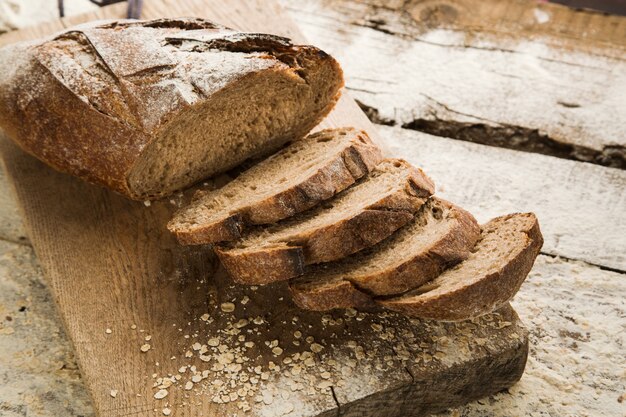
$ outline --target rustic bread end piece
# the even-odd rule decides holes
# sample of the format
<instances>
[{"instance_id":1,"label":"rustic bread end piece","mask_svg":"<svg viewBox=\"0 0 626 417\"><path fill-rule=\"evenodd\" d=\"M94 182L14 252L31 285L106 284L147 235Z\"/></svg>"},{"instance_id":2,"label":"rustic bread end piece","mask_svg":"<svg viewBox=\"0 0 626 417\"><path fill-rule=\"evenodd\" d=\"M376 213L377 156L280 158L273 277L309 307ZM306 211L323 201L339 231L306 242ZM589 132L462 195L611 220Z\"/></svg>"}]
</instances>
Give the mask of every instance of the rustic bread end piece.
<instances>
[{"instance_id":1,"label":"rustic bread end piece","mask_svg":"<svg viewBox=\"0 0 626 417\"><path fill-rule=\"evenodd\" d=\"M409 222L434 191L434 184L423 172L404 161L391 159L383 162L359 183L319 206L276 225L259 229L235 243L217 246L216 251L225 268L236 282L248 284L263 284L295 277L302 274L306 265L336 260L378 243Z\"/></svg>"},{"instance_id":2,"label":"rustic bread end piece","mask_svg":"<svg viewBox=\"0 0 626 417\"><path fill-rule=\"evenodd\" d=\"M382 153L365 132L351 128L323 130L295 142L254 166L223 187L215 191L198 194L188 206L181 209L167 225L182 244L204 244L239 239L245 226L268 224L276 222L306 210L342 191L367 174L383 160Z\"/></svg>"},{"instance_id":3,"label":"rustic bread end piece","mask_svg":"<svg viewBox=\"0 0 626 417\"><path fill-rule=\"evenodd\" d=\"M56 169L113 189L133 199L142 200L162 197L238 165L248 158L267 155L288 142L302 137L328 114L338 99L343 80L341 68L333 58L316 47L292 45L288 39L264 34L238 32L202 19L180 18L143 21L94 22L68 29L50 38L8 46L0 50L0 125L15 142L26 151Z\"/></svg>"},{"instance_id":4,"label":"rustic bread end piece","mask_svg":"<svg viewBox=\"0 0 626 417\"><path fill-rule=\"evenodd\" d=\"M432 281L401 296L379 301L382 306L411 316L444 321L455 321L473 318L491 312L509 301L517 292L530 271L541 248L543 241L538 222L533 213L513 214L493 219L482 227L481 238L467 260L448 270Z\"/></svg>"},{"instance_id":5,"label":"rustic bread end piece","mask_svg":"<svg viewBox=\"0 0 626 417\"><path fill-rule=\"evenodd\" d=\"M295 303L302 308L321 311L336 308L354 307L359 308L373 302L373 297L404 293L421 285L437 277L446 268L467 258L479 237L480 229L474 217L466 211L444 200L433 197L420 210L410 223L379 244L335 263L315 266L301 277L291 280L289 286Z\"/></svg>"}]
</instances>

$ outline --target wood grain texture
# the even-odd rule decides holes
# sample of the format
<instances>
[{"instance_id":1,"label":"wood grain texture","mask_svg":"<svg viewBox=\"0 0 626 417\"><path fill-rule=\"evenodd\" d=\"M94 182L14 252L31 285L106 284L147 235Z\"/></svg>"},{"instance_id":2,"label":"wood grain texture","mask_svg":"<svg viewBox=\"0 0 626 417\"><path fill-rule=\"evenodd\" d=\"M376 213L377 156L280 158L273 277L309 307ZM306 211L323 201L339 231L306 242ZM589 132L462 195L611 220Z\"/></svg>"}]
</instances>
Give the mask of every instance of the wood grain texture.
<instances>
[{"instance_id":1,"label":"wood grain texture","mask_svg":"<svg viewBox=\"0 0 626 417\"><path fill-rule=\"evenodd\" d=\"M267 416L394 415L421 415L490 394L513 384L522 375L527 353L527 333L510 307L471 323L449 324L422 322L388 314L345 312L323 315L297 310L290 302L284 285L256 289L231 285L205 247L187 248L177 245L164 226L178 202L163 201L144 206L52 170L23 153L3 137L1 150L8 174L15 187L28 232L77 355L80 368L98 414L108 416L165 414L167 409L180 416L241 415ZM146 3L144 18L195 14L241 29L273 32L302 40L297 30L274 3L154 0ZM368 120L350 99L344 98L324 126L355 125L373 132ZM72 19L72 24L88 18L118 17L125 10L119 5L101 10L98 15ZM43 36L42 30L11 35L11 39ZM46 31L61 29L61 23L46 26ZM184 387L193 380L190 390Z\"/></svg>"},{"instance_id":2,"label":"wood grain texture","mask_svg":"<svg viewBox=\"0 0 626 417\"><path fill-rule=\"evenodd\" d=\"M300 2L285 0L289 11L310 40L338 58L346 71L348 90L382 123L399 125L463 139L618 167L626 168L626 96L622 93L626 88L626 18L572 10L564 7L517 0L475 2L464 0L390 2L345 0Z\"/></svg>"}]
</instances>

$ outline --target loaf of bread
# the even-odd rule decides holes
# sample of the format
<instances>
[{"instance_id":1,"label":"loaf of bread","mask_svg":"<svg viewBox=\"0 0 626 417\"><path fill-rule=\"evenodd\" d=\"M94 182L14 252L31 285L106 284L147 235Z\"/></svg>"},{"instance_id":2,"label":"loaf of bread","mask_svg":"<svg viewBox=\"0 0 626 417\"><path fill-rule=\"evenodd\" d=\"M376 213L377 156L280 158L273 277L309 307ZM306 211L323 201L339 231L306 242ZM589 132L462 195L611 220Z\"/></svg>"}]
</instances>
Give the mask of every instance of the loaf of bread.
<instances>
[{"instance_id":1,"label":"loaf of bread","mask_svg":"<svg viewBox=\"0 0 626 417\"><path fill-rule=\"evenodd\" d=\"M216 251L225 268L236 282L250 284L265 284L295 277L304 273L306 265L334 261L378 243L412 220L415 214L434 191L434 184L423 172L402 160L389 159L384 161L360 182L339 194L334 198L306 212L271 226L259 228L231 244L218 246Z\"/></svg>"},{"instance_id":2,"label":"loaf of bread","mask_svg":"<svg viewBox=\"0 0 626 417\"><path fill-rule=\"evenodd\" d=\"M368 174L383 159L381 151L371 140L365 132L350 128L323 130L295 142L244 172L225 186L215 191L198 193L190 204L180 210L169 223L168 227L182 244L200 244L235 240L241 237L246 227L253 225L271 224L311 208L350 186L357 180Z\"/></svg>"},{"instance_id":3,"label":"loaf of bread","mask_svg":"<svg viewBox=\"0 0 626 417\"><path fill-rule=\"evenodd\" d=\"M316 47L292 45L288 39L264 34L240 33L202 19L161 19L148 21L123 21L97 22L69 29L48 39L11 45L0 50L0 126L23 149L56 169L110 188L133 199L149 199L165 196L205 178L237 166L246 159L271 153L286 143L304 137L334 106L343 83L342 70L334 59Z\"/></svg>"}]
</instances>

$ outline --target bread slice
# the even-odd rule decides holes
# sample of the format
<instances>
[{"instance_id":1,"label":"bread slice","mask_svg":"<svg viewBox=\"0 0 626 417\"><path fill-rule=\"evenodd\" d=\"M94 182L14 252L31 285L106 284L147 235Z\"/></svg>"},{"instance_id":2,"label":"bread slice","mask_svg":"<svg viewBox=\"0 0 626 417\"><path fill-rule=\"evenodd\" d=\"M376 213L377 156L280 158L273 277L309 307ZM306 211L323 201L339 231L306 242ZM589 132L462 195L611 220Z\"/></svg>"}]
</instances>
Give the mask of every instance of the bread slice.
<instances>
[{"instance_id":1,"label":"bread slice","mask_svg":"<svg viewBox=\"0 0 626 417\"><path fill-rule=\"evenodd\" d=\"M351 128L325 130L308 136L304 139L295 142L244 172L227 185L215 191L199 194L190 204L179 211L167 226L182 244L201 244L240 239L242 230L247 226L273 223L308 209L344 190L373 169L383 158L380 149L374 144L365 132Z\"/></svg>"},{"instance_id":2,"label":"bread slice","mask_svg":"<svg viewBox=\"0 0 626 417\"><path fill-rule=\"evenodd\" d=\"M0 50L0 127L23 149L56 169L113 189L133 199L143 200L162 197L241 164L246 159L270 154L288 142L304 137L333 108L343 84L342 70L336 60L314 46L293 45L288 39L265 34L239 32L195 17L139 21L93 22L66 30L46 39L12 45Z\"/></svg>"},{"instance_id":3,"label":"bread slice","mask_svg":"<svg viewBox=\"0 0 626 417\"><path fill-rule=\"evenodd\" d=\"M513 214L493 219L482 227L481 238L467 260L448 270L432 281L401 296L378 301L382 306L411 316L446 321L455 321L473 318L493 311L511 299L517 292L531 269L543 243L542 237L537 219L533 213Z\"/></svg>"},{"instance_id":4,"label":"bread slice","mask_svg":"<svg viewBox=\"0 0 626 417\"><path fill-rule=\"evenodd\" d=\"M361 308L371 306L373 296L400 294L419 286L437 277L444 269L467 258L479 237L480 229L474 217L466 211L444 200L433 197L420 210L410 223L379 244L335 263L316 266L301 277L292 280L289 284L295 303L302 308L310 310L324 310L353 307Z\"/></svg>"},{"instance_id":5,"label":"bread slice","mask_svg":"<svg viewBox=\"0 0 626 417\"><path fill-rule=\"evenodd\" d=\"M263 284L295 277L303 273L305 265L337 260L379 242L410 221L414 215L434 191L434 184L422 171L401 160L390 159L384 161L359 183L319 206L276 225L259 229L234 244L217 246L216 251L224 266L236 282L251 284Z\"/></svg>"}]
</instances>

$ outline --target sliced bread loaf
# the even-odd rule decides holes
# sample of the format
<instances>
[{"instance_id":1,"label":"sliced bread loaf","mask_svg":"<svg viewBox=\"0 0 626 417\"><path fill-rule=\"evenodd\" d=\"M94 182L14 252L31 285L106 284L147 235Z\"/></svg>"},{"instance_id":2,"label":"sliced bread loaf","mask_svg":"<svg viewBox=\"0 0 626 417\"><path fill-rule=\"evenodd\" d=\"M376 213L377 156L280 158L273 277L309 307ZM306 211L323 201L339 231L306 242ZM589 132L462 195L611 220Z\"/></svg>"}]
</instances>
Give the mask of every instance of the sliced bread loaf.
<instances>
[{"instance_id":1,"label":"sliced bread loaf","mask_svg":"<svg viewBox=\"0 0 626 417\"><path fill-rule=\"evenodd\" d=\"M251 284L263 284L295 277L303 274L305 265L333 261L375 244L389 236L396 230L411 221L414 215L434 191L434 184L422 171L401 160L390 159L384 161L366 177L356 185L339 194L334 198L309 211L272 226L259 228L235 243L217 246L216 251L224 266L236 282Z\"/></svg>"},{"instance_id":2,"label":"sliced bread loaf","mask_svg":"<svg viewBox=\"0 0 626 417\"><path fill-rule=\"evenodd\" d=\"M288 39L264 34L238 32L202 19L179 18L142 21L119 21L95 22L68 29L50 38L12 45L0 50L0 126L23 149L56 169L111 188L133 199L148 199L163 196L238 165L248 158L270 154L287 142L303 137L331 110L338 98L343 81L340 65L331 57L316 47L293 45Z\"/></svg>"},{"instance_id":3,"label":"sliced bread loaf","mask_svg":"<svg viewBox=\"0 0 626 417\"><path fill-rule=\"evenodd\" d=\"M372 305L372 297L383 295L400 294L417 287L437 277L446 268L467 258L479 237L480 229L474 217L466 211L444 200L433 197L420 210L410 223L379 244L337 262L315 266L303 276L292 280L289 284L295 303L302 308L313 310L325 310L352 307L362 308Z\"/></svg>"},{"instance_id":4,"label":"sliced bread loaf","mask_svg":"<svg viewBox=\"0 0 626 417\"><path fill-rule=\"evenodd\" d=\"M249 169L220 189L195 196L193 201L177 213L167 226L182 244L200 244L240 239L242 230L247 226L273 223L308 209L344 190L373 169L383 159L381 151L371 140L365 132L350 128L325 130L308 136L304 139L295 142Z\"/></svg>"},{"instance_id":5,"label":"sliced bread loaf","mask_svg":"<svg viewBox=\"0 0 626 417\"><path fill-rule=\"evenodd\" d=\"M523 214L513 214L493 219L482 227L481 237L468 259L448 270L430 282L401 296L378 301L382 306L411 316L446 321L464 320L488 313L503 305L515 295L531 269L543 243L542 237L537 219L531 212Z\"/></svg>"}]
</instances>

